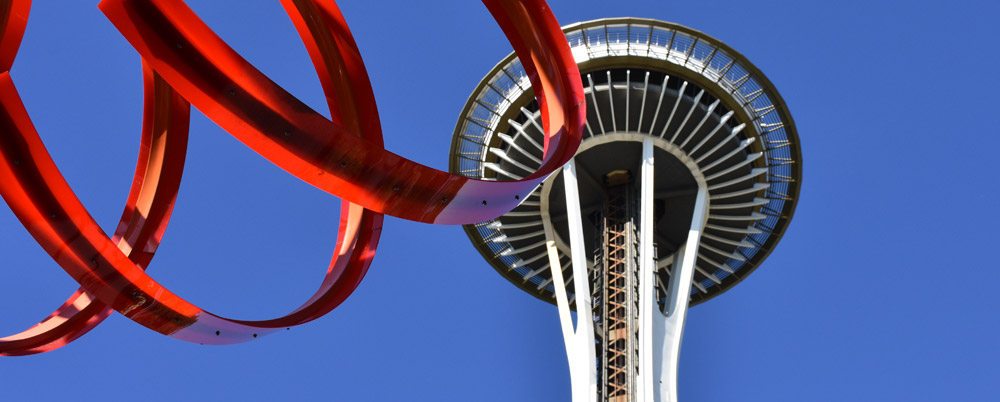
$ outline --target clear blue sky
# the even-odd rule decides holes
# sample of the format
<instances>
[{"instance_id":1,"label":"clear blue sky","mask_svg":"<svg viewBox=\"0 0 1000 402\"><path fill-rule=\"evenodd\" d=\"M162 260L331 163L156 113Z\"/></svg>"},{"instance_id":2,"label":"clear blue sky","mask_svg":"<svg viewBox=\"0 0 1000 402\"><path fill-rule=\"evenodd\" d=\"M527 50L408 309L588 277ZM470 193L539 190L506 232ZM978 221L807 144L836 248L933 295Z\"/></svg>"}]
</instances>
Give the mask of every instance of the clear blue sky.
<instances>
[{"instance_id":1,"label":"clear blue sky","mask_svg":"<svg viewBox=\"0 0 1000 402\"><path fill-rule=\"evenodd\" d=\"M787 101L799 129L804 157L804 184L794 221L773 255L741 285L690 312L681 358L680 395L683 401L994 401L1000 373L998 298L993 289L1000 277L996 256L998 115L997 3L984 1L916 2L880 1L550 1L561 24L620 15L680 22L723 40L763 69ZM116 315L72 345L44 355L0 359L0 400L267 400L452 401L569 400L569 380L555 308L519 291L482 261L459 227L433 226L389 218L371 271L355 294L337 310L315 322L237 346L209 347L169 339ZM280 316L300 304L319 284L335 241L339 200L303 183L265 161L195 112L188 162L174 217L149 272L177 293L217 314L252 319ZM110 232L120 215L135 163L141 117L141 80L138 56L90 1L37 1L12 75L49 150L91 213ZM450 138L459 111L478 80L511 49L483 5L471 1L387 2L344 0L341 5L370 69L389 150L445 170ZM189 0L190 4L231 46L317 110L325 110L320 88L304 49L277 1ZM77 287L36 244L5 207L0 207L0 335L20 331L44 317Z\"/></svg>"}]
</instances>

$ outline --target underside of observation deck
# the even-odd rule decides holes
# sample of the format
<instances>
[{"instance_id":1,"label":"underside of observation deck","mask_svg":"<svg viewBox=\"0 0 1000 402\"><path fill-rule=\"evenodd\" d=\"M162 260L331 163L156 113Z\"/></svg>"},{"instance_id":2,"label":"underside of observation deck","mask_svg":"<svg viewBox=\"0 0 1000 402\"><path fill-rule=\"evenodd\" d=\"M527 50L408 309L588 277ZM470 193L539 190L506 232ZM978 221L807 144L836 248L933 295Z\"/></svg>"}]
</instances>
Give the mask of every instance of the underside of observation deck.
<instances>
[{"instance_id":1,"label":"underside of observation deck","mask_svg":"<svg viewBox=\"0 0 1000 402\"><path fill-rule=\"evenodd\" d=\"M576 158L580 171L584 238L591 253L597 249L599 223L593 216L604 203L599 180L613 170L638 171L638 144L633 136L656 138L655 241L657 249L657 293L662 299L673 255L684 240L697 188L686 164L692 161L709 182L710 208L692 283L691 304L702 302L732 287L759 266L780 239L793 213L798 193L801 167L797 133L782 100L768 80L741 55L709 36L674 24L638 19L610 19L572 25L564 28L581 69L588 114L584 142ZM508 57L495 68L474 93L457 127L451 158L451 171L487 180L515 180L531 174L541 163L541 117L516 58ZM554 292L540 221L544 214L552 219L559 248L559 262L568 282L572 280L560 180L548 180L511 212L494 220L464 227L478 249L497 271L523 290L552 303ZM633 135L632 142L620 140Z\"/></svg>"}]
</instances>

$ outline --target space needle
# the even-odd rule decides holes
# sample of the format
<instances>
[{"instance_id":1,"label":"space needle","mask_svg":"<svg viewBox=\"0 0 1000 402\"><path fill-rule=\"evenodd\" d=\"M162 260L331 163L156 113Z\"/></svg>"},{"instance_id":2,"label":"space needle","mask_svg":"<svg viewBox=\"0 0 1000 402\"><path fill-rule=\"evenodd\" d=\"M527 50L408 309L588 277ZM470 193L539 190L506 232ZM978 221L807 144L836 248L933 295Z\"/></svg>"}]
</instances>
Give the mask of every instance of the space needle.
<instances>
[{"instance_id":1,"label":"space needle","mask_svg":"<svg viewBox=\"0 0 1000 402\"><path fill-rule=\"evenodd\" d=\"M557 307L569 364L573 401L676 401L678 359L687 308L720 295L750 275L774 249L789 225L800 193L802 161L797 132L787 106L769 80L743 56L720 41L694 29L667 22L634 18L612 18L573 24L563 28L581 72L587 105L585 137L573 159L546 179L512 211L496 219L463 227L477 249L502 276L523 290ZM544 145L542 120L529 78L513 53L496 65L474 90L459 118L450 151L450 171L471 178L499 181L521 180L541 166Z\"/></svg>"}]
</instances>

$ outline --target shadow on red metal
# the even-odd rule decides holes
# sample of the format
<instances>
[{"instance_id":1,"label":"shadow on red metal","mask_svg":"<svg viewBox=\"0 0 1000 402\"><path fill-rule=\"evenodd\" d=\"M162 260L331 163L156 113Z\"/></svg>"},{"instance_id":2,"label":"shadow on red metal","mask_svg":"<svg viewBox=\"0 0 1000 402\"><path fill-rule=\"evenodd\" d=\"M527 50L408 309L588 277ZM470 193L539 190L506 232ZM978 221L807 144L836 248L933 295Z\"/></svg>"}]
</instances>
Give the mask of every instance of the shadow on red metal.
<instances>
[{"instance_id":1,"label":"shadow on red metal","mask_svg":"<svg viewBox=\"0 0 1000 402\"><path fill-rule=\"evenodd\" d=\"M332 118L326 119L267 78L214 34L181 0L103 0L99 6L143 58L145 103L140 154L131 191L118 227L111 238L102 231L70 189L44 147L20 99L9 73L27 22L30 0L0 0L0 195L29 232L81 288L50 316L27 331L0 339L0 355L25 355L53 350L81 336L115 311L153 330L178 339L205 344L228 344L248 341L266 333L311 321L329 312L353 292L369 268L381 233L383 214L429 223L458 224L486 221L513 209L539 182L573 156L581 138L585 110L578 70L559 25L543 0L483 0L522 60L540 105L546 134L543 165L535 174L517 182L484 182L446 173L416 163L384 150L376 103L360 53L341 13L333 0L281 0L310 54L327 99ZM171 293L145 273L167 225L180 182L188 136L189 102L236 138L289 173L344 200L337 244L329 269L318 291L299 308L282 317L260 321L234 320L213 315Z\"/></svg>"}]
</instances>

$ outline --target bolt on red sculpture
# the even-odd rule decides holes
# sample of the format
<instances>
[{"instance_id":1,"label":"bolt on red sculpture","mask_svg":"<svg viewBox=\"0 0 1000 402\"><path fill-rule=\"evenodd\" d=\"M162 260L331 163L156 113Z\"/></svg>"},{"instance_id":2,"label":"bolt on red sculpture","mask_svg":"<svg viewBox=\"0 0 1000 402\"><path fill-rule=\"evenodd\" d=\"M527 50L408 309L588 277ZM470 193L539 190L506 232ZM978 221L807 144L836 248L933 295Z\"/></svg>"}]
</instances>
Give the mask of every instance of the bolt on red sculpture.
<instances>
[{"instance_id":1,"label":"bolt on red sculpture","mask_svg":"<svg viewBox=\"0 0 1000 402\"><path fill-rule=\"evenodd\" d=\"M109 238L94 221L62 177L35 130L9 74L27 21L31 0L0 0L0 194L28 231L81 288L50 316L22 333L0 339L0 355L25 355L53 350L78 338L110 315L113 310L153 330L178 339L205 344L228 344L248 341L266 333L311 321L329 312L351 294L365 274L375 253L384 215L437 224L466 224L492 219L514 208L540 181L575 155L585 121L585 106L579 72L562 31L543 0L483 0L521 58L541 108L545 130L543 163L537 172L517 182L485 182L449 174L410 161L384 149L378 113L367 72L347 24L333 0L281 0L307 48L327 97L332 119L326 119L267 78L222 41L180 0L104 0L98 5L143 58L145 104L140 155L128 201L114 236ZM180 182L187 142L190 105L194 106L236 138L289 173L344 200L336 251L320 289L298 309L282 317L261 321L240 321L213 315L170 292L145 273L167 225Z\"/></svg>"}]
</instances>

